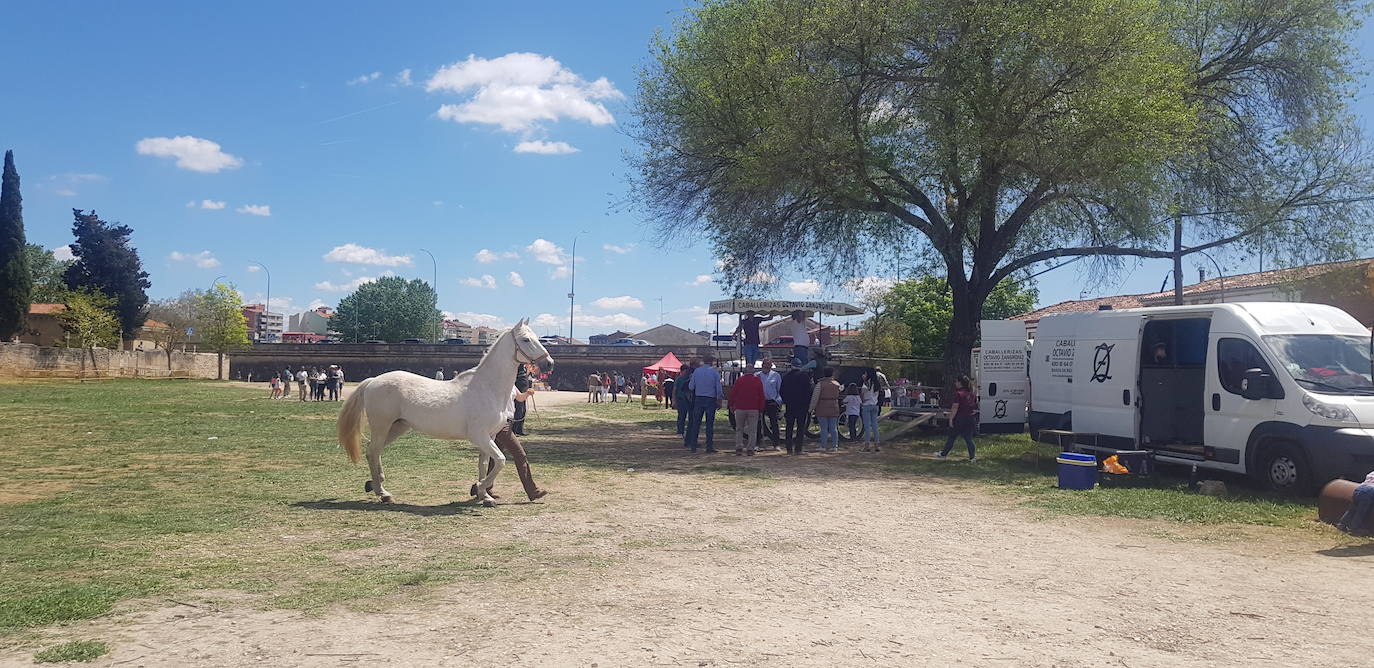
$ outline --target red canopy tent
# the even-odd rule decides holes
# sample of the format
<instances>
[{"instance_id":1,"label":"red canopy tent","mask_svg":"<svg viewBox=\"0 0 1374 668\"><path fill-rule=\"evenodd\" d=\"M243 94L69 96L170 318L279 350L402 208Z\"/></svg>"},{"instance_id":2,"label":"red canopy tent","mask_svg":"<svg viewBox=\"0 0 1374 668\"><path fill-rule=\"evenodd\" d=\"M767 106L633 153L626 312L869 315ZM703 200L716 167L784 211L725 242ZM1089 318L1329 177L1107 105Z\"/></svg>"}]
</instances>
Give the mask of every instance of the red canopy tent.
<instances>
[{"instance_id":1,"label":"red canopy tent","mask_svg":"<svg viewBox=\"0 0 1374 668\"><path fill-rule=\"evenodd\" d=\"M671 352L663 356L660 360L653 364L642 368L645 374L654 374L661 370L676 374L681 372L682 365L679 359Z\"/></svg>"}]
</instances>

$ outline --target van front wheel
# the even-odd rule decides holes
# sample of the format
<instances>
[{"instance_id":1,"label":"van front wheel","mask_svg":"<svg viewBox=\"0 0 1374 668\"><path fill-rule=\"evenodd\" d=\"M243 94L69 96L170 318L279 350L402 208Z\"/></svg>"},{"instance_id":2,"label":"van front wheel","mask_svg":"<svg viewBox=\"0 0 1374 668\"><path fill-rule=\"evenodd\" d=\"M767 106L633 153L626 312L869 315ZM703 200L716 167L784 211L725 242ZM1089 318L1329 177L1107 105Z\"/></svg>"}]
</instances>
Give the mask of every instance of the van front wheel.
<instances>
[{"instance_id":1,"label":"van front wheel","mask_svg":"<svg viewBox=\"0 0 1374 668\"><path fill-rule=\"evenodd\" d=\"M1258 476L1271 490L1286 493L1303 494L1310 490L1310 470L1305 455L1301 449L1291 443L1280 442L1272 445L1264 450L1259 462Z\"/></svg>"}]
</instances>

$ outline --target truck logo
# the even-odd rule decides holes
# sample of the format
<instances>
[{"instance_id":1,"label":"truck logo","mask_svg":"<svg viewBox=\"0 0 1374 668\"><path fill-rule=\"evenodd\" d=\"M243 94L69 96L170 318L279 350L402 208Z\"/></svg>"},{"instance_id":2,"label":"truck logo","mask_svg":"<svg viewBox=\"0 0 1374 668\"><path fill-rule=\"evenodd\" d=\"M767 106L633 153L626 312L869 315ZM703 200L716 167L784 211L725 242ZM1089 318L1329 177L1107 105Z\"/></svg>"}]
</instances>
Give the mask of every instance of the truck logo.
<instances>
[{"instance_id":1,"label":"truck logo","mask_svg":"<svg viewBox=\"0 0 1374 668\"><path fill-rule=\"evenodd\" d=\"M1008 400L996 400L995 403L993 419L1003 419L1007 417L1007 408Z\"/></svg>"},{"instance_id":2,"label":"truck logo","mask_svg":"<svg viewBox=\"0 0 1374 668\"><path fill-rule=\"evenodd\" d=\"M1096 346L1094 350L1093 373L1090 378L1090 382L1106 383L1104 382L1112 378L1110 374L1111 354L1114 344L1109 345L1104 342Z\"/></svg>"}]
</instances>

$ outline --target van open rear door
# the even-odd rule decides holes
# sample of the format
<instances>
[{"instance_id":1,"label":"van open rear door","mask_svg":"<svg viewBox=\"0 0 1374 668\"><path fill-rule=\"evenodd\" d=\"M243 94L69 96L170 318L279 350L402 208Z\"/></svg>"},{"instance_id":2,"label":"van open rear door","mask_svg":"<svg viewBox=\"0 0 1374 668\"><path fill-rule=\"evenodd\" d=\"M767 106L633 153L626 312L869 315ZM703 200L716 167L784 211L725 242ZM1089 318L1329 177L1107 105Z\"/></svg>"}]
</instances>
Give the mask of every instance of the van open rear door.
<instances>
[{"instance_id":1,"label":"van open rear door","mask_svg":"<svg viewBox=\"0 0 1374 668\"><path fill-rule=\"evenodd\" d=\"M1082 320L1074 343L1072 383L1073 406L1072 425L1075 432L1101 434L1100 444L1118 447L1135 447L1137 431L1136 395L1138 384L1140 333L1144 318L1124 313L1120 315L1093 314Z\"/></svg>"},{"instance_id":2,"label":"van open rear door","mask_svg":"<svg viewBox=\"0 0 1374 668\"><path fill-rule=\"evenodd\" d=\"M1024 321L1009 320L984 320L980 323L981 343L977 369L979 385L980 413L980 430L986 433L1020 433L1026 420L1029 383L1027 372L1026 328Z\"/></svg>"}]
</instances>

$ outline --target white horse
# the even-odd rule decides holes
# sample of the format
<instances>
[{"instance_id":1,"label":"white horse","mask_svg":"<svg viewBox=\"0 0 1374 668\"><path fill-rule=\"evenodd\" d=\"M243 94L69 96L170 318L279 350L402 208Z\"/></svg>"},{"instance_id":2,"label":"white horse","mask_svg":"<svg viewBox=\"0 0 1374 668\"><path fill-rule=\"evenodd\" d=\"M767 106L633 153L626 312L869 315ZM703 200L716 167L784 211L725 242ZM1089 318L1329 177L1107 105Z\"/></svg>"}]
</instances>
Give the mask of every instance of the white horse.
<instances>
[{"instance_id":1,"label":"white horse","mask_svg":"<svg viewBox=\"0 0 1374 668\"><path fill-rule=\"evenodd\" d=\"M477 493L486 506L495 505L488 491L506 461L493 439L505 424L505 408L510 399L519 363L537 363L542 372L551 369L553 360L525 319L500 335L476 367L458 374L451 380L441 381L404 371L394 371L361 381L342 407L338 421L338 439L351 460L356 463L361 456L361 419L365 415L371 431L367 454L371 477L364 487L365 491L375 491L383 502L392 502L392 495L384 489L380 456L387 446L412 429L436 438L469 440L479 451Z\"/></svg>"}]
</instances>

